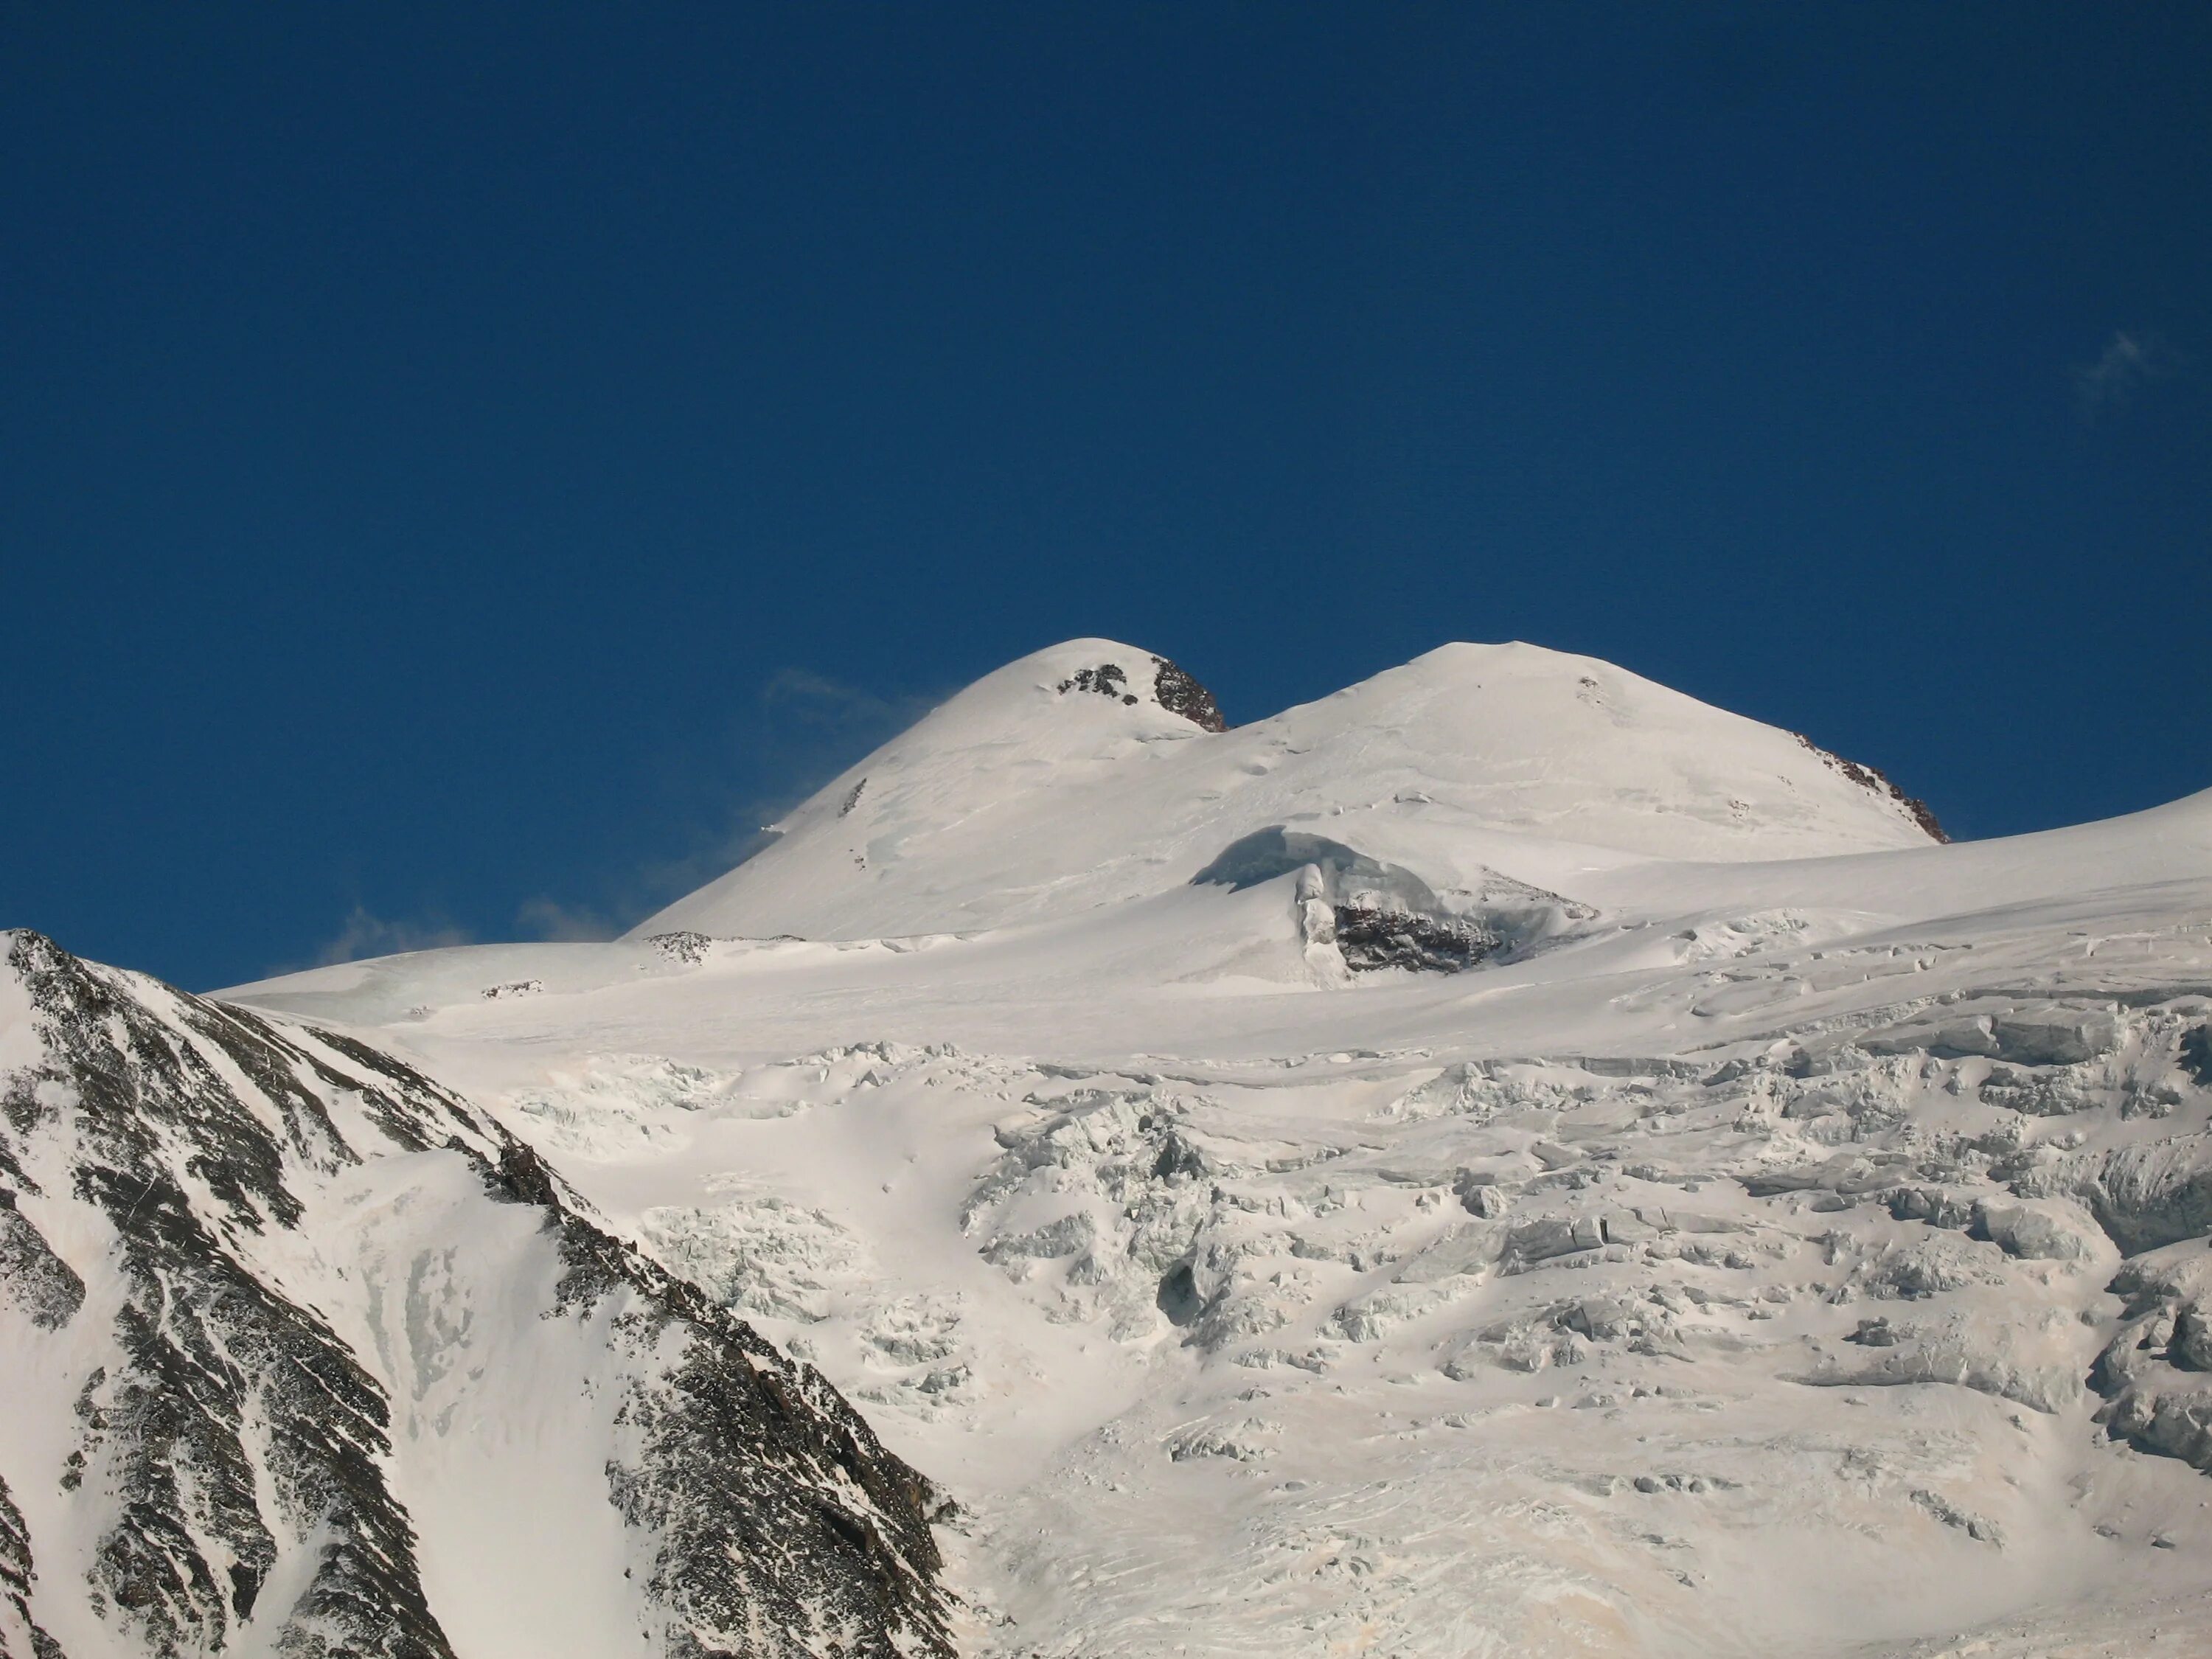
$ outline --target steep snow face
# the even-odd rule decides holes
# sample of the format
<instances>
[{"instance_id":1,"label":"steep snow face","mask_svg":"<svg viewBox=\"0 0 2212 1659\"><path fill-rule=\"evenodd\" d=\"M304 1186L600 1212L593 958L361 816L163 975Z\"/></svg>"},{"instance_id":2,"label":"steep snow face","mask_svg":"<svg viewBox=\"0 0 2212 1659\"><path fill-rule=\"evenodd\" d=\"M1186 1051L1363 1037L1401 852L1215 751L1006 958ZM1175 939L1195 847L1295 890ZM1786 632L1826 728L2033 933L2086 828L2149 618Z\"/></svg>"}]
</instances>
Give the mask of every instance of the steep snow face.
<instances>
[{"instance_id":1,"label":"steep snow face","mask_svg":"<svg viewBox=\"0 0 2212 1659\"><path fill-rule=\"evenodd\" d=\"M1562 848L1583 849L1569 870L1634 859L1771 860L1929 844L1909 804L1875 776L1773 728L1718 710L1601 662L1525 645L1447 646L1346 690L1247 726L1217 732L1161 701L1164 661L1130 645L1085 639L1039 653L989 675L853 769L790 815L778 840L743 866L647 921L636 937L688 930L707 934L848 939L963 931L1073 915L1184 883L1235 841L1273 825L1310 828L1369 854L1421 868L1436 884L1480 884L1491 868L1546 886L1559 874Z\"/></svg>"},{"instance_id":2,"label":"steep snow face","mask_svg":"<svg viewBox=\"0 0 2212 1659\"><path fill-rule=\"evenodd\" d=\"M0 981L0 1652L33 1659L100 1655L498 1659L510 1654L918 1655L946 1652L929 1492L817 1374L781 1357L746 1325L599 1229L571 1192L520 1142L406 1066L354 1040L213 1004L76 959L36 934L7 933Z\"/></svg>"}]
</instances>

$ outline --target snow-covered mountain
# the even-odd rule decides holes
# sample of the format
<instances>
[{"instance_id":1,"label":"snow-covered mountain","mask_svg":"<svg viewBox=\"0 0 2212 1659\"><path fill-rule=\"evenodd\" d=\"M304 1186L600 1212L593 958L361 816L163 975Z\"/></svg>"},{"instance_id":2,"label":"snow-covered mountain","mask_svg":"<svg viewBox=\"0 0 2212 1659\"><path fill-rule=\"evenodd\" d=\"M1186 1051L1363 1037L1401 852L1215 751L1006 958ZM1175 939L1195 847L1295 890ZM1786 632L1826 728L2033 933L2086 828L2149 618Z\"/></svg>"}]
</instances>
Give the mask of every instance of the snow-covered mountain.
<instances>
[{"instance_id":1,"label":"snow-covered mountain","mask_svg":"<svg viewBox=\"0 0 2212 1659\"><path fill-rule=\"evenodd\" d=\"M945 1652L931 1522L942 1503L819 1376L775 1352L741 1321L605 1233L536 1154L457 1097L391 1058L337 1033L285 1025L75 959L36 933L13 933L0 973L0 1652L28 1659L116 1655L391 1656L659 1653L675 1656Z\"/></svg>"},{"instance_id":2,"label":"snow-covered mountain","mask_svg":"<svg viewBox=\"0 0 2212 1659\"><path fill-rule=\"evenodd\" d=\"M358 1456L411 1528L420 1596L458 1656L637 1651L957 1651L975 1656L2198 1654L2212 1632L2212 792L2107 824L1955 847L1880 774L1599 663L1521 646L1448 647L1319 702L1233 729L1188 673L1126 644L1076 641L984 678L800 807L757 857L614 944L465 947L316 970L194 1002L105 969L70 969L146 1007L161 1040L100 1035L120 1078L228 1021L282 1055L355 1154L332 1161L284 1128L277 1061L208 1063L268 1130L162 1127L166 1174L82 1177L48 1014L9 1012L1 1055L49 1149L6 1182L70 1278L9 1266L38 1411L0 1427L0 1569L25 1538L40 1576L0 1583L72 1653L150 1650L100 1572L96 1524L130 1488L114 1455L65 1492L86 1366L110 1360L142 1184L185 1194L222 1258L328 1333L393 1414ZM667 1398L669 1344L739 1348L803 1404L787 1458L733 1431L642 1462L616 1398ZM713 1504L684 1498L689 1557L618 1496L701 1467L759 1507L717 1534ZM250 1226L223 1207L231 1159L279 1167L302 1216ZM747 1579L752 1626L679 1633L698 1562ZM275 1561L254 1606L301 1604L309 1534L263 1495ZM495 1626L537 1523L567 1553L530 1580L531 1638ZM568 1250L609 1265L601 1301L571 1310L559 1291ZM499 1171L543 1216L520 1243ZM536 1508L517 1496L533 1458L554 1487Z\"/></svg>"},{"instance_id":3,"label":"snow-covered mountain","mask_svg":"<svg viewBox=\"0 0 2212 1659\"><path fill-rule=\"evenodd\" d=\"M1548 875L1565 859L1778 859L1927 844L1935 822L1875 775L1789 734L1706 706L1607 664L1528 646L1450 645L1322 701L1225 732L1210 694L1177 696L1191 678L1161 657L1109 641L1084 639L1033 654L986 677L836 780L790 816L778 841L718 881L649 919L636 937L686 928L712 934L839 939L962 930L1061 917L1149 895L1191 876L1241 836L1280 824L1421 865L1453 884L1478 879L1485 864L1519 854Z\"/></svg>"}]
</instances>

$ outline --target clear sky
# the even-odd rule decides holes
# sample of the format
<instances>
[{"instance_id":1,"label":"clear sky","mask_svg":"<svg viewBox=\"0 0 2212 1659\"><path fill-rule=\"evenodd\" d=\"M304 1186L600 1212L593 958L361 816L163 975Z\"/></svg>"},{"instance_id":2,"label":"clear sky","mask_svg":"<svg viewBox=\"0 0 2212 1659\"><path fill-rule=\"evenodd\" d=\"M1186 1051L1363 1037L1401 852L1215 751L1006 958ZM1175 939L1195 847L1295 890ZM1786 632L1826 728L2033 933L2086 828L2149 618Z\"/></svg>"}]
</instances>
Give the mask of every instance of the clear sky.
<instances>
[{"instance_id":1,"label":"clear sky","mask_svg":"<svg viewBox=\"0 0 2212 1659\"><path fill-rule=\"evenodd\" d=\"M352 951L608 929L720 870L764 815L979 672L1060 637L1103 633L1180 659L1243 720L1329 691L1448 640L1524 639L1597 655L1885 768L1969 837L2133 811L2212 784L2212 8L2177 6L564 5L103 5L0 8L0 921L203 988Z\"/></svg>"}]
</instances>

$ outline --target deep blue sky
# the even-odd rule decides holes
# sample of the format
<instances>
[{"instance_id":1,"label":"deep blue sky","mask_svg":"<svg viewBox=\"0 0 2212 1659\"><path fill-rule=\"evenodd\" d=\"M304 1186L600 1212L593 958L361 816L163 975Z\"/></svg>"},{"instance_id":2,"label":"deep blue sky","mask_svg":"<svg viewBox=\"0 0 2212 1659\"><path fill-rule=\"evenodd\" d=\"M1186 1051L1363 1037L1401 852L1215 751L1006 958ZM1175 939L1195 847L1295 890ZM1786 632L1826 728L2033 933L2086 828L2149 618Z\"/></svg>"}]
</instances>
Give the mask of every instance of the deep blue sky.
<instances>
[{"instance_id":1,"label":"deep blue sky","mask_svg":"<svg viewBox=\"0 0 2212 1659\"><path fill-rule=\"evenodd\" d=\"M490 939L617 924L719 869L763 811L873 743L920 703L1040 644L1099 632L1176 656L1244 720L1331 690L1447 640L1522 638L1595 654L1885 767L1969 836L2132 811L2212 781L2212 9L2142 7L904 6L101 6L0 9L0 919L197 987L447 933Z\"/></svg>"}]
</instances>

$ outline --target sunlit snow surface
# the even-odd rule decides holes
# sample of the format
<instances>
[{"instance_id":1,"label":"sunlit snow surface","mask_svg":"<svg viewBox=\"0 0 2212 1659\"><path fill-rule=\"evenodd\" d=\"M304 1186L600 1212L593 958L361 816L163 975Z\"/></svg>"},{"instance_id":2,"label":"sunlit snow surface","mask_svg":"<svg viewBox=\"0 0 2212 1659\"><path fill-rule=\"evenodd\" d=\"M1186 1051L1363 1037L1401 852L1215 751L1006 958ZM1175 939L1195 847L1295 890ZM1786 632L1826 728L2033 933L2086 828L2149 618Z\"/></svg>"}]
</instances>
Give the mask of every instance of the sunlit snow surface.
<instances>
[{"instance_id":1,"label":"sunlit snow surface","mask_svg":"<svg viewBox=\"0 0 2212 1659\"><path fill-rule=\"evenodd\" d=\"M2212 1647L2210 1464L2212 1295L2212 793L2115 822L2001 842L1935 846L1901 806L1796 741L1590 661L1522 647L1452 647L1319 703L1226 734L1060 681L1109 661L1146 693L1149 653L1083 641L1001 670L799 809L772 849L618 944L464 948L344 966L230 993L262 1008L349 1024L497 1112L639 1244L812 1361L966 1511L947 1539L973 1653L1015 1655L2197 1654ZM1540 915L1493 958L1459 975L1350 974L1310 925L1311 876L1191 885L1224 847L1270 825L1311 834L1413 877L1455 915Z\"/></svg>"}]
</instances>

